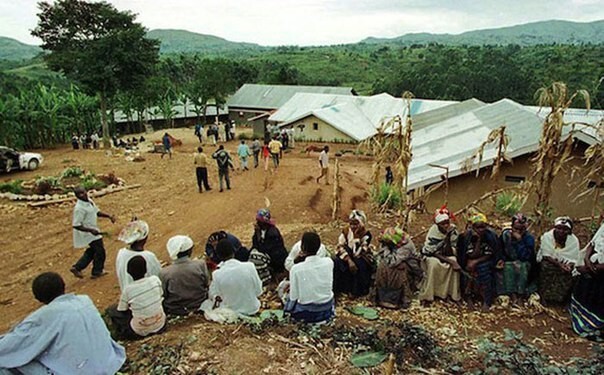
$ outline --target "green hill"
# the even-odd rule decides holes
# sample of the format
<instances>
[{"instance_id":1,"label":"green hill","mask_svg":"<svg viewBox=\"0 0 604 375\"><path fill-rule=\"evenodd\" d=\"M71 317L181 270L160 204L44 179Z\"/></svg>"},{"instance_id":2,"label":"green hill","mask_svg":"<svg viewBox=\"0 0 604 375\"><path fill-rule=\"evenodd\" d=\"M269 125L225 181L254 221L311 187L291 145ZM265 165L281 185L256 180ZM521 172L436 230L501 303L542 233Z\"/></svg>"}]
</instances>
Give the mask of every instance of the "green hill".
<instances>
[{"instance_id":1,"label":"green hill","mask_svg":"<svg viewBox=\"0 0 604 375\"><path fill-rule=\"evenodd\" d=\"M265 48L253 43L234 42L215 36L195 33L184 30L169 30L157 29L147 32L147 37L161 41L160 50L161 54L189 53L214 54L221 53L250 51L259 51Z\"/></svg>"},{"instance_id":2,"label":"green hill","mask_svg":"<svg viewBox=\"0 0 604 375\"><path fill-rule=\"evenodd\" d=\"M26 44L20 42L14 39L0 36L0 60L4 60L17 61L31 59L43 51L40 47Z\"/></svg>"},{"instance_id":3,"label":"green hill","mask_svg":"<svg viewBox=\"0 0 604 375\"><path fill-rule=\"evenodd\" d=\"M393 44L406 45L436 43L448 45L498 45L517 44L523 46L546 44L581 44L585 43L598 44L604 44L604 20L585 23L572 22L568 21L551 20L493 29L476 30L454 35L450 34L439 34L421 33L407 34L393 38L376 38L372 37L364 39L361 43L382 44Z\"/></svg>"}]
</instances>

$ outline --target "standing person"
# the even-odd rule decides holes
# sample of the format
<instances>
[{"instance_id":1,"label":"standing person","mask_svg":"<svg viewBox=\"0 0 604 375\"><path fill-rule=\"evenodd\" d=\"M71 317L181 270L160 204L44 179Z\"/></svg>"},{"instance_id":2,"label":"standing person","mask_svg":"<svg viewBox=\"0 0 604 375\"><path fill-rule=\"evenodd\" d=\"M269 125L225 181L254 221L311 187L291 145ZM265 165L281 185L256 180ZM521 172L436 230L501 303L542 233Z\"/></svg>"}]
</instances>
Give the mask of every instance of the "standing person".
<instances>
[{"instance_id":1,"label":"standing person","mask_svg":"<svg viewBox=\"0 0 604 375\"><path fill-rule=\"evenodd\" d=\"M164 311L170 315L186 315L191 312L197 312L204 300L208 299L208 292L210 276L207 266L202 260L196 259L191 259L194 246L193 240L190 237L182 235L177 235L169 239L166 246L173 264L161 269L159 277L162 283L164 299L163 303Z\"/></svg>"},{"instance_id":2,"label":"standing person","mask_svg":"<svg viewBox=\"0 0 604 375\"><path fill-rule=\"evenodd\" d=\"M212 280L209 290L209 303L204 303L202 307L204 311L213 309L211 307L223 307L228 308L240 314L247 315L253 315L259 311L261 305L258 297L263 293L262 283L253 264L249 262L244 262L234 259L234 250L232 245L226 238L219 241L216 247L217 254L221 261L220 267L212 273Z\"/></svg>"},{"instance_id":3,"label":"standing person","mask_svg":"<svg viewBox=\"0 0 604 375\"><path fill-rule=\"evenodd\" d=\"M393 177L393 173L390 166L386 166L386 170L385 181L387 185L392 185L394 179Z\"/></svg>"},{"instance_id":4,"label":"standing person","mask_svg":"<svg viewBox=\"0 0 604 375\"><path fill-rule=\"evenodd\" d=\"M125 362L126 356L124 348L113 340L100 314L90 298L84 295L65 294L65 284L61 276L53 272L46 272L37 276L32 282L32 291L36 299L45 305L29 315L20 323L10 331L0 336L0 374L115 374Z\"/></svg>"},{"instance_id":5,"label":"standing person","mask_svg":"<svg viewBox=\"0 0 604 375\"><path fill-rule=\"evenodd\" d=\"M320 176L316 178L316 182L319 183L320 179L324 177L325 177L326 181L326 185L329 185L329 177L328 173L329 163L329 158L328 154L329 150L329 146L326 145L320 154L319 159L319 163L321 170L321 174Z\"/></svg>"},{"instance_id":6,"label":"standing person","mask_svg":"<svg viewBox=\"0 0 604 375\"><path fill-rule=\"evenodd\" d=\"M291 144L291 148L295 148L295 131L294 127L292 127L287 129L286 130L288 135L289 143Z\"/></svg>"},{"instance_id":7,"label":"standing person","mask_svg":"<svg viewBox=\"0 0 604 375\"><path fill-rule=\"evenodd\" d=\"M171 146L171 141L170 137L168 133L165 133L163 137L162 138L162 143L164 147L164 154L163 152L161 156L162 160L163 158L166 153L169 154L171 160L172 156L172 152L171 150L172 144Z\"/></svg>"},{"instance_id":8,"label":"standing person","mask_svg":"<svg viewBox=\"0 0 604 375\"><path fill-rule=\"evenodd\" d=\"M281 132L281 137L283 145L283 149L288 149L289 145L289 137L287 132L285 128Z\"/></svg>"},{"instance_id":9,"label":"standing person","mask_svg":"<svg viewBox=\"0 0 604 375\"><path fill-rule=\"evenodd\" d=\"M240 162L242 170L249 170L248 167L248 159L251 155L249 147L245 144L245 140L241 140L241 142L239 146L238 147L237 152Z\"/></svg>"},{"instance_id":10,"label":"standing person","mask_svg":"<svg viewBox=\"0 0 604 375\"><path fill-rule=\"evenodd\" d=\"M166 316L162 306L163 296L163 292L160 279L155 275L146 277L147 271L146 262L144 256L135 256L128 261L127 266L127 271L134 281L125 287L121 294L119 302L117 306L112 306L107 309L107 313L115 327L118 337L125 339L136 339L163 332L166 326Z\"/></svg>"},{"instance_id":11,"label":"standing person","mask_svg":"<svg viewBox=\"0 0 604 375\"><path fill-rule=\"evenodd\" d=\"M236 135L236 125L235 121L231 121L230 134L231 140L234 140Z\"/></svg>"},{"instance_id":12,"label":"standing person","mask_svg":"<svg viewBox=\"0 0 604 375\"><path fill-rule=\"evenodd\" d=\"M98 217L104 217L110 219L112 223L115 223L115 218L111 215L100 211L94 202L90 199L86 190L81 185L73 189L77 200L73 213L73 240L75 249L87 248L81 258L71 267L70 272L79 278L83 278L82 272L92 261L92 278L94 279L108 274L104 270L104 265L106 254L102 238L103 238L97 222Z\"/></svg>"},{"instance_id":13,"label":"standing person","mask_svg":"<svg viewBox=\"0 0 604 375\"><path fill-rule=\"evenodd\" d=\"M530 292L531 280L530 276L536 271L536 265L535 238L527 231L528 223L528 218L521 213L518 213L512 217L512 227L504 229L501 235L502 252L503 268L497 279L498 285L498 294L503 295L509 295L513 304L517 303L519 298L525 298L529 296Z\"/></svg>"},{"instance_id":14,"label":"standing person","mask_svg":"<svg viewBox=\"0 0 604 375\"><path fill-rule=\"evenodd\" d=\"M276 135L270 142L268 145L273 162L275 171L279 166L280 160L280 155L282 148L283 147L281 142L277 139Z\"/></svg>"},{"instance_id":15,"label":"standing person","mask_svg":"<svg viewBox=\"0 0 604 375\"><path fill-rule=\"evenodd\" d=\"M251 149L254 159L254 168L257 168L259 163L259 155L261 150L261 146L259 140L256 138L254 138Z\"/></svg>"},{"instance_id":16,"label":"standing person","mask_svg":"<svg viewBox=\"0 0 604 375\"><path fill-rule=\"evenodd\" d=\"M424 304L428 304L434 301L435 298L446 299L450 299L455 302L461 301L460 286L460 274L461 268L457 260L458 231L455 225L450 221L454 218L447 208L444 206L437 210L434 216L434 223L430 228L426 236L424 244L421 251L423 258L423 267L425 271L425 277L419 295L419 300Z\"/></svg>"},{"instance_id":17,"label":"standing person","mask_svg":"<svg viewBox=\"0 0 604 375\"><path fill-rule=\"evenodd\" d=\"M373 246L371 245L372 235L366 228L367 218L364 212L360 210L353 210L349 216L348 226L343 229L338 239L334 270L334 289L335 293L345 293L350 294L355 297L363 296L369 293L372 281L372 276L375 270L375 263L373 253Z\"/></svg>"},{"instance_id":18,"label":"standing person","mask_svg":"<svg viewBox=\"0 0 604 375\"><path fill-rule=\"evenodd\" d=\"M147 276L159 276L161 265L156 255L152 252L144 249L146 244L149 232L149 226L145 221L139 220L134 220L127 224L122 230L118 236L118 240L124 242L128 246L119 250L116 259L115 266L120 288L123 291L127 285L131 284L134 280L128 272L127 268L129 260L136 256L142 256L146 261Z\"/></svg>"},{"instance_id":19,"label":"standing person","mask_svg":"<svg viewBox=\"0 0 604 375\"><path fill-rule=\"evenodd\" d=\"M77 135L73 134L71 140L72 148L75 150L79 149L79 139Z\"/></svg>"},{"instance_id":20,"label":"standing person","mask_svg":"<svg viewBox=\"0 0 604 375\"><path fill-rule=\"evenodd\" d=\"M98 149L99 147L99 137L97 132L93 132L91 136L92 143L92 147L95 149Z\"/></svg>"},{"instance_id":21,"label":"standing person","mask_svg":"<svg viewBox=\"0 0 604 375\"><path fill-rule=\"evenodd\" d=\"M199 193L202 193L202 184L206 191L210 191L211 189L208 182L207 163L207 156L203 152L202 146L197 148L197 153L194 154L194 163L196 166L196 174L198 189Z\"/></svg>"},{"instance_id":22,"label":"standing person","mask_svg":"<svg viewBox=\"0 0 604 375\"><path fill-rule=\"evenodd\" d=\"M572 295L570 309L573 330L581 336L599 342L604 342L604 223L602 223L599 229L587 246L583 258L578 263L582 264L577 267L577 270L580 274Z\"/></svg>"},{"instance_id":23,"label":"standing person","mask_svg":"<svg viewBox=\"0 0 604 375\"><path fill-rule=\"evenodd\" d=\"M540 264L539 275L537 282L538 292L544 302L555 304L564 304L568 302L573 286L573 271L579 259L580 248L579 239L572 233L574 224L569 217L558 217L555 220L553 229L545 233L541 236L540 247L536 257L537 262Z\"/></svg>"},{"instance_id":24,"label":"standing person","mask_svg":"<svg viewBox=\"0 0 604 375\"><path fill-rule=\"evenodd\" d=\"M227 121L224 125L225 141L227 142L231 140L231 125L229 121L227 119Z\"/></svg>"},{"instance_id":25,"label":"standing person","mask_svg":"<svg viewBox=\"0 0 604 375\"><path fill-rule=\"evenodd\" d=\"M333 275L334 263L330 257L322 257L317 254L321 246L321 240L318 234L311 232L305 232L301 240L301 252L297 258L298 262L292 266L290 273L289 295L285 302L284 311L290 313L293 320L308 323L316 323L330 320L335 313L333 286Z\"/></svg>"},{"instance_id":26,"label":"standing person","mask_svg":"<svg viewBox=\"0 0 604 375\"><path fill-rule=\"evenodd\" d=\"M196 137L197 135L200 144L201 142L202 144L202 131L203 131L202 127L200 123L196 123L194 133Z\"/></svg>"},{"instance_id":27,"label":"standing person","mask_svg":"<svg viewBox=\"0 0 604 375\"><path fill-rule=\"evenodd\" d=\"M91 149L92 145L92 137L90 133L86 133L85 141L86 145L85 149Z\"/></svg>"},{"instance_id":28,"label":"standing person","mask_svg":"<svg viewBox=\"0 0 604 375\"><path fill-rule=\"evenodd\" d=\"M261 150L262 156L262 158L264 162L264 170L267 171L268 171L269 165L269 159L271 154L270 151L269 146L269 142L265 140Z\"/></svg>"},{"instance_id":29,"label":"standing person","mask_svg":"<svg viewBox=\"0 0 604 375\"><path fill-rule=\"evenodd\" d=\"M470 219L471 226L465 233L460 241L459 256L461 267L468 273L462 275L461 283L462 285L462 292L470 304L473 305L476 297L480 297L482 304L482 309L485 311L489 309L494 300L496 292L495 277L496 267L496 261L500 259L499 248L499 240L495 232L488 227L486 215L479 213L475 213Z\"/></svg>"},{"instance_id":30,"label":"standing person","mask_svg":"<svg viewBox=\"0 0 604 375\"><path fill-rule=\"evenodd\" d=\"M225 150L223 145L220 145L217 151L212 154L212 158L217 161L219 178L220 192L223 192L223 180L226 181L226 187L229 191L231 189L230 184L229 169L234 170L231 158L229 152Z\"/></svg>"}]
</instances>

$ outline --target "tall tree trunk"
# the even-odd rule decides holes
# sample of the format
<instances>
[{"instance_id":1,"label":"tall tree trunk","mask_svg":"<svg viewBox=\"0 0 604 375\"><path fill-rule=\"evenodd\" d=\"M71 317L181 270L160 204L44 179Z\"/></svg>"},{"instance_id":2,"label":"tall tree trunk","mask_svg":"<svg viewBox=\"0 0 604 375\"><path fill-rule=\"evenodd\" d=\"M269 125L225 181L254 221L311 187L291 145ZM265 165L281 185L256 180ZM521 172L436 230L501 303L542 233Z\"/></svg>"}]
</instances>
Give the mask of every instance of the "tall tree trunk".
<instances>
[{"instance_id":1,"label":"tall tree trunk","mask_svg":"<svg viewBox=\"0 0 604 375\"><path fill-rule=\"evenodd\" d=\"M101 118L102 122L102 126L103 146L106 150L111 148L110 139L109 128L107 118L107 106L105 93L101 91L100 96Z\"/></svg>"}]
</instances>

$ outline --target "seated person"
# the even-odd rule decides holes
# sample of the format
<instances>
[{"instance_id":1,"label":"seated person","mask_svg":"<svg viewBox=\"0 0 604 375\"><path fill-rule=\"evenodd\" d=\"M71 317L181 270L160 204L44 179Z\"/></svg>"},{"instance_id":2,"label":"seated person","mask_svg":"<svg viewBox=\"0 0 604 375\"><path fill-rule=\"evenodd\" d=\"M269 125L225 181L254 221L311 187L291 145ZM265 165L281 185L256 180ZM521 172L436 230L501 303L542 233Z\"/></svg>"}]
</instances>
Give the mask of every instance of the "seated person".
<instances>
[{"instance_id":1,"label":"seated person","mask_svg":"<svg viewBox=\"0 0 604 375\"><path fill-rule=\"evenodd\" d=\"M570 308L573 330L582 337L599 342L604 342L604 221L586 248L583 256L583 260L578 262L582 265L577 266L577 270L580 274L572 295Z\"/></svg>"},{"instance_id":2,"label":"seated person","mask_svg":"<svg viewBox=\"0 0 604 375\"><path fill-rule=\"evenodd\" d=\"M167 243L167 249L170 257L173 261L171 265L161 269L159 276L162 283L164 299L163 306L165 313L171 315L186 315L190 312L197 312L203 301L207 300L210 276L205 262L197 259L193 260L190 258L193 251L194 243L190 237L181 235L177 235L169 239Z\"/></svg>"},{"instance_id":3,"label":"seated person","mask_svg":"<svg viewBox=\"0 0 604 375\"><path fill-rule=\"evenodd\" d=\"M207 258L206 262L207 262L211 270L216 269L216 265L220 262L219 258L216 253L215 249L217 244L220 240L225 239L229 240L233 246L235 250L235 259L239 260L243 262L248 261L249 257L249 250L243 246L238 238L232 234L222 230L213 233L209 236L206 245L205 250Z\"/></svg>"},{"instance_id":4,"label":"seated person","mask_svg":"<svg viewBox=\"0 0 604 375\"><path fill-rule=\"evenodd\" d=\"M284 310L290 313L293 320L302 321L306 323L314 323L327 321L331 319L335 313L333 287L333 262L331 258L318 256L321 243L319 235L312 232L306 232L302 237L301 243L300 261L292 266L290 273L290 282L289 295Z\"/></svg>"},{"instance_id":5,"label":"seated person","mask_svg":"<svg viewBox=\"0 0 604 375\"><path fill-rule=\"evenodd\" d=\"M142 143L146 141L146 138L145 140L144 136L141 135L140 140L139 138L139 143Z\"/></svg>"},{"instance_id":6,"label":"seated person","mask_svg":"<svg viewBox=\"0 0 604 375\"><path fill-rule=\"evenodd\" d=\"M339 237L335 261L334 262L334 289L335 293L345 293L350 294L356 297L367 295L370 289L372 280L372 276L375 271L373 252L371 244L372 234L365 228L367 220L365 213L359 210L353 210L349 216L349 225L342 232Z\"/></svg>"},{"instance_id":7,"label":"seated person","mask_svg":"<svg viewBox=\"0 0 604 375\"><path fill-rule=\"evenodd\" d=\"M112 340L101 316L90 298L84 295L64 294L65 286L62 277L52 271L38 275L33 281L32 290L36 299L44 304L10 331L0 336L0 374L114 374L121 368L126 358L124 348Z\"/></svg>"},{"instance_id":8,"label":"seated person","mask_svg":"<svg viewBox=\"0 0 604 375\"><path fill-rule=\"evenodd\" d=\"M257 313L261 305L258 298L262 293L262 283L253 264L249 262L244 262L234 259L234 249L231 243L226 239L219 241L216 247L216 251L221 261L219 268L212 275L212 280L209 290L209 297L213 307L225 307L243 315L252 315Z\"/></svg>"},{"instance_id":9,"label":"seated person","mask_svg":"<svg viewBox=\"0 0 604 375\"><path fill-rule=\"evenodd\" d=\"M485 311L489 309L494 300L496 292L495 279L496 263L500 259L499 246L499 240L496 233L488 227L486 215L480 213L476 213L470 217L471 226L464 234L460 241L459 252L460 265L465 271L462 275L461 284L464 295L469 304L472 306L478 297L482 303L482 310Z\"/></svg>"},{"instance_id":10,"label":"seated person","mask_svg":"<svg viewBox=\"0 0 604 375\"><path fill-rule=\"evenodd\" d=\"M289 253L284 263L285 269L289 272L294 264L298 263L304 260L304 256L300 256L301 251L301 247L302 241L299 241L294 244ZM316 255L320 257L329 257L330 255L325 246L321 243Z\"/></svg>"},{"instance_id":11,"label":"seated person","mask_svg":"<svg viewBox=\"0 0 604 375\"><path fill-rule=\"evenodd\" d=\"M545 303L562 304L568 303L573 286L573 272L575 265L579 258L580 247L578 238L572 233L573 227L573 223L571 219L567 217L558 217L555 220L553 229L545 233L541 236L540 247L536 257L537 262L539 262L539 276L537 280L538 293Z\"/></svg>"},{"instance_id":12,"label":"seated person","mask_svg":"<svg viewBox=\"0 0 604 375\"><path fill-rule=\"evenodd\" d=\"M119 337L125 339L138 339L152 334L159 333L165 330L166 322L166 316L162 307L162 287L160 279L156 276L144 277L147 272L145 257L138 255L130 259L127 266L127 270L134 280L131 284L127 285L122 292L118 306L109 307L107 312L113 323Z\"/></svg>"},{"instance_id":13,"label":"seated person","mask_svg":"<svg viewBox=\"0 0 604 375\"><path fill-rule=\"evenodd\" d=\"M529 289L530 283L529 277L534 273L536 266L535 239L527 230L528 220L522 213L518 213L512 217L512 228L504 229L501 235L503 271L497 278L498 286L498 294L503 295L510 295L513 304L517 302L518 297L525 298L529 296L532 291Z\"/></svg>"},{"instance_id":14,"label":"seated person","mask_svg":"<svg viewBox=\"0 0 604 375\"><path fill-rule=\"evenodd\" d=\"M265 274L266 268L270 274L270 278L274 278L276 275L285 271L284 262L287 257L287 253L282 236L275 224L268 209L262 209L257 212L256 219L256 223L254 227L254 233L252 239L252 252L250 252L250 261L261 271ZM259 253L265 256L259 256L258 253Z\"/></svg>"},{"instance_id":15,"label":"seated person","mask_svg":"<svg viewBox=\"0 0 604 375\"><path fill-rule=\"evenodd\" d=\"M375 288L373 299L379 306L387 308L409 308L413 295L417 292L419 283L423 277L423 271L421 268L420 257L409 235L400 228L395 227L393 228L388 228L381 233L379 240L381 245L377 255L378 264L376 273Z\"/></svg>"},{"instance_id":16,"label":"seated person","mask_svg":"<svg viewBox=\"0 0 604 375\"><path fill-rule=\"evenodd\" d=\"M431 303L435 298L448 299L457 302L461 300L460 285L460 272L461 268L458 263L456 258L457 252L458 232L456 226L450 221L454 218L446 207L442 207L435 212L434 219L434 224L430 227L421 251L423 258L423 268L425 272L424 280L419 295L419 300L424 304Z\"/></svg>"},{"instance_id":17,"label":"seated person","mask_svg":"<svg viewBox=\"0 0 604 375\"><path fill-rule=\"evenodd\" d=\"M116 259L116 270L119 284L122 292L126 286L134 281L127 271L127 266L130 259L135 256L139 255L144 257L146 261L147 276L159 276L161 265L158 259L154 253L144 249L145 247L149 232L149 226L145 221L139 220L133 220L118 234L118 239L129 246L119 250Z\"/></svg>"}]
</instances>

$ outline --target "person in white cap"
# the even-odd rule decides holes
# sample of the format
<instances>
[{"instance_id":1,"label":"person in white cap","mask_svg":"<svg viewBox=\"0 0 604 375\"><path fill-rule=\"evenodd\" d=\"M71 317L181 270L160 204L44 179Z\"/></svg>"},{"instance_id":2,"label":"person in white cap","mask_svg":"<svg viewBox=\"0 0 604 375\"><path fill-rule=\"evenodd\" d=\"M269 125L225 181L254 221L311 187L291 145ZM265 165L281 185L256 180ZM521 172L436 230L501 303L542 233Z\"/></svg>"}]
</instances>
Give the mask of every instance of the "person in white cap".
<instances>
[{"instance_id":1,"label":"person in white cap","mask_svg":"<svg viewBox=\"0 0 604 375\"><path fill-rule=\"evenodd\" d=\"M435 297L443 299L449 298L456 302L461 300L460 285L460 272L461 268L456 259L457 249L458 232L456 227L451 221L451 214L445 206L436 211L434 218L434 223L429 230L426 236L425 242L421 251L423 258L425 273L425 277L419 295L419 300L424 303L429 303L433 301Z\"/></svg>"},{"instance_id":2,"label":"person in white cap","mask_svg":"<svg viewBox=\"0 0 604 375\"><path fill-rule=\"evenodd\" d=\"M208 292L210 276L205 262L198 259L191 259L194 246L193 240L189 237L184 235L178 235L169 239L167 243L167 250L172 261L172 264L162 269L159 276L162 282L164 297L163 306L166 314L173 315L186 315L190 312L196 312L199 308L204 300L208 298Z\"/></svg>"},{"instance_id":3,"label":"person in white cap","mask_svg":"<svg viewBox=\"0 0 604 375\"><path fill-rule=\"evenodd\" d=\"M116 259L116 271L120 288L123 291L127 285L133 282L133 278L127 271L127 266L130 259L135 256L139 255L143 257L146 261L147 272L145 276L159 276L161 265L156 255L152 252L144 249L145 247L149 232L149 226L145 221L139 220L134 220L127 225L119 234L117 239L129 245L119 250Z\"/></svg>"}]
</instances>

